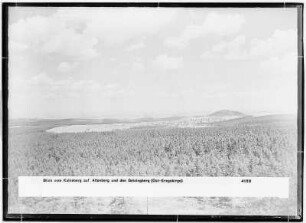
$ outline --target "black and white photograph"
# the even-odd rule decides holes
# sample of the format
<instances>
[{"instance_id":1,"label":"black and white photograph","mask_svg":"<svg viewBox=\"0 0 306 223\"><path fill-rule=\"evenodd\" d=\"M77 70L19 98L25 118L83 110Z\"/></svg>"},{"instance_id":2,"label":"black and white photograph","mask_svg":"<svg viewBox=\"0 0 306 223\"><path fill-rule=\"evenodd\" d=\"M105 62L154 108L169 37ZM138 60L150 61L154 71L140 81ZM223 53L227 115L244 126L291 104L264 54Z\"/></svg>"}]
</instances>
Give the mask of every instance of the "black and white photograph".
<instances>
[{"instance_id":1,"label":"black and white photograph","mask_svg":"<svg viewBox=\"0 0 306 223\"><path fill-rule=\"evenodd\" d=\"M229 7L206 7L204 3L201 7L144 4L120 6L83 6L40 5L32 6L24 4L7 6L7 83L7 146L3 148L7 165L7 214L94 215L122 215L251 216L290 216L298 221L301 216L301 192L299 188L302 171L299 156L303 152L300 128L302 123L301 96L301 51L301 3L280 7L260 5L256 7L240 7L233 4Z\"/></svg>"}]
</instances>

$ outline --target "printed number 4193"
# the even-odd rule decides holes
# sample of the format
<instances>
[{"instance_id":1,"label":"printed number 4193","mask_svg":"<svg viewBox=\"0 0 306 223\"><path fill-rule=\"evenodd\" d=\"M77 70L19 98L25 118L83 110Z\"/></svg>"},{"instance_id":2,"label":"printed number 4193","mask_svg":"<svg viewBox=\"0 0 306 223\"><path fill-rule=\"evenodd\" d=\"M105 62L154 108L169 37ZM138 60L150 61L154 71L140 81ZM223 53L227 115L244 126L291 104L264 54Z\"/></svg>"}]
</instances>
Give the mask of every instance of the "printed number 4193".
<instances>
[{"instance_id":1,"label":"printed number 4193","mask_svg":"<svg viewBox=\"0 0 306 223\"><path fill-rule=\"evenodd\" d=\"M244 183L251 183L251 179L242 179L241 182Z\"/></svg>"}]
</instances>

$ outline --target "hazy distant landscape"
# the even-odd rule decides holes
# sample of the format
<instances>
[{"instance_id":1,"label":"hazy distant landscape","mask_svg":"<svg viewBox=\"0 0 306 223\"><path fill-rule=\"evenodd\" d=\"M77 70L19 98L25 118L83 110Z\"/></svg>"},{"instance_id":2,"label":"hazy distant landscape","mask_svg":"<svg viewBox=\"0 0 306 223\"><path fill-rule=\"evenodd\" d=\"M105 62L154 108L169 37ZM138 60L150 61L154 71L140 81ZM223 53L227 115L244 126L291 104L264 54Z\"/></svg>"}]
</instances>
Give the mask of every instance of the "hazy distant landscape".
<instances>
[{"instance_id":1,"label":"hazy distant landscape","mask_svg":"<svg viewBox=\"0 0 306 223\"><path fill-rule=\"evenodd\" d=\"M47 132L55 133L59 133L96 132L107 132L117 130L131 129L138 128L146 128L153 127L162 128L160 127L169 128L203 128L213 126L212 123L214 123L233 119L246 117L241 113L234 112L226 110L224 110L212 114L208 116L186 117L174 117L159 119L155 119L142 120L144 119L136 120L129 120L123 121L117 120L113 120L114 123L108 124L106 123L94 124L71 125L52 128L47 130ZM99 119L95 122L99 123Z\"/></svg>"},{"instance_id":2,"label":"hazy distant landscape","mask_svg":"<svg viewBox=\"0 0 306 223\"><path fill-rule=\"evenodd\" d=\"M52 213L67 213L64 211L73 201L78 208L73 210L84 211L84 205L77 205L85 199L93 213L99 212L97 204L103 204L108 213L115 213L119 207L113 208L106 203L119 202L126 213L132 213L143 205L144 200L133 198L111 198L107 199L97 198L58 199L54 198L17 198L17 176L162 176L246 176L250 177L263 176L291 177L290 184L290 206L287 199L273 198L257 199L219 198L184 198L174 198L169 200L171 208L166 209L168 214L177 209L181 202L194 203L194 213L208 214L207 210L214 209L213 213L220 214L228 213L233 206L243 214L254 214L294 212L296 205L295 201L297 133L296 117L292 115L280 115L252 116L227 110L223 110L206 116L184 117L174 117L160 119L116 120L16 120L10 122L9 167L9 175L15 180L10 182L10 207L12 212L17 211L21 208L28 213L42 213L48 207L52 207ZM155 206L157 198L151 198L152 206L149 210L155 213L163 213L162 208ZM251 200L248 208L244 208L246 200ZM161 202L165 205L169 202Z\"/></svg>"}]
</instances>

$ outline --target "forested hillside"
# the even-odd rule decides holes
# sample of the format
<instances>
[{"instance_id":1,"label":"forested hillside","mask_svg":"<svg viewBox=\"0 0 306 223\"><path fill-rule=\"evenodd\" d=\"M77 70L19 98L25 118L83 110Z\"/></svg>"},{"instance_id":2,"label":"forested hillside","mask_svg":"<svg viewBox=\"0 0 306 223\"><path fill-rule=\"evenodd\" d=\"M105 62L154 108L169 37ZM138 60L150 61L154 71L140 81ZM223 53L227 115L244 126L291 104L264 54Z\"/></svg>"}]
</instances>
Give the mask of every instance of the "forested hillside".
<instances>
[{"instance_id":1,"label":"forested hillside","mask_svg":"<svg viewBox=\"0 0 306 223\"><path fill-rule=\"evenodd\" d=\"M216 203L216 213L227 213L235 200L235 210L245 214L252 213L282 213L285 207L295 211L296 199L297 142L297 135L296 122L292 119L281 120L283 117L274 118L270 117L265 117L261 119L239 119L216 123L215 127L201 128L138 128L105 132L61 133L47 133L45 128L14 128L10 130L9 145L9 167L10 184L9 191L11 206L15 211L22 207L29 211L45 210L51 205L55 213L59 213L62 208L58 209L55 206L61 200L45 198L18 198L17 176L87 176L111 176L115 175L122 176L207 176L216 177L220 176L275 177L290 177L290 200L276 199L251 200L248 209L244 203L231 198L214 200L211 204L207 199L194 198L200 206L205 204L210 205ZM67 209L73 202L79 203L80 199L74 200L68 199L66 203L60 204ZM90 200L89 203L95 207L98 200ZM286 207L282 205L283 201L290 206ZM200 213L205 213L205 209L199 209ZM127 204L123 204L129 214ZM24 200L26 206L21 205ZM33 206L28 206L30 202Z\"/></svg>"}]
</instances>

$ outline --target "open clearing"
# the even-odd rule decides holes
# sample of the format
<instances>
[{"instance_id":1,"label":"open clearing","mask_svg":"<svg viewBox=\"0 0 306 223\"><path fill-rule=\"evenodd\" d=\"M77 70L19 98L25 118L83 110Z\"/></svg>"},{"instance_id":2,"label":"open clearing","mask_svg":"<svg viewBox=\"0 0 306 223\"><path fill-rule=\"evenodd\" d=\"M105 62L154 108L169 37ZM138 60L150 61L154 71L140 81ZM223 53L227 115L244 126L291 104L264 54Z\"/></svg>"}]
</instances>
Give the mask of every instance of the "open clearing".
<instances>
[{"instance_id":1,"label":"open clearing","mask_svg":"<svg viewBox=\"0 0 306 223\"><path fill-rule=\"evenodd\" d=\"M56 127L47 130L47 132L54 133L71 133L94 132L108 132L118 130L124 130L136 128L145 128L149 127L150 128L154 127L165 128L204 128L213 126L213 122L214 123L227 120L231 120L239 118L235 116L223 117L210 117L205 116L201 117L188 117L182 118L175 120L152 121L138 122L133 122L111 123L85 124L73 125L68 125Z\"/></svg>"}]
</instances>

